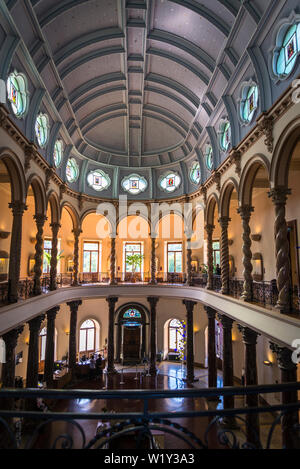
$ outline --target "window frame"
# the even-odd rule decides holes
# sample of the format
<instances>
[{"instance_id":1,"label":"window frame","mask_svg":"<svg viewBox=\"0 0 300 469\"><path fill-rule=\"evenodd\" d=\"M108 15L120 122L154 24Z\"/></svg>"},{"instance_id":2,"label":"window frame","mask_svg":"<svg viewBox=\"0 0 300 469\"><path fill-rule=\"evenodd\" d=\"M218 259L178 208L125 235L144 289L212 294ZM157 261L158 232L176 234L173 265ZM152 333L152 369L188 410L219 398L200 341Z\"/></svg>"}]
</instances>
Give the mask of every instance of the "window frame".
<instances>
[{"instance_id":1,"label":"window frame","mask_svg":"<svg viewBox=\"0 0 300 469\"><path fill-rule=\"evenodd\" d=\"M95 273L99 273L101 272L102 260L102 245L101 241L85 240L83 240L82 249L82 272L85 273L90 274ZM87 252L97 252L98 256L97 263L97 271L95 272L90 271L92 270L86 271L84 269L84 253ZM85 250L84 245L86 244L98 244L98 251L94 250L88 250L90 249ZM90 270L91 268L91 257L90 255L90 260L89 265L90 263Z\"/></svg>"},{"instance_id":2,"label":"window frame","mask_svg":"<svg viewBox=\"0 0 300 469\"><path fill-rule=\"evenodd\" d=\"M182 274L183 272L183 243L181 242L167 242L167 274ZM174 272L170 272L169 269L169 253L174 253ZM176 268L176 261L177 255L175 254L181 254L181 271L177 271ZM169 245L174 245L176 244L181 245L181 251L169 251Z\"/></svg>"},{"instance_id":3,"label":"window frame","mask_svg":"<svg viewBox=\"0 0 300 469\"><path fill-rule=\"evenodd\" d=\"M79 329L78 348L79 355L80 354L88 354L95 353L96 349L96 325L94 320L90 318L88 318L83 321ZM94 331L93 338L93 349L89 350L87 350L88 340L88 333L89 329ZM81 340L81 331L85 331L85 350L81 350L80 348ZM90 321L93 323L93 327L82 327L85 322L88 322L86 321Z\"/></svg>"},{"instance_id":4,"label":"window frame","mask_svg":"<svg viewBox=\"0 0 300 469\"><path fill-rule=\"evenodd\" d=\"M178 338L180 326L171 326L171 323L175 320L179 322L181 321L179 319L174 318L170 320L168 326L168 353L178 353L179 351L178 346L180 342L180 337ZM176 349L171 349L170 346L170 333L171 329L174 330L176 330L176 337L175 341L176 343Z\"/></svg>"}]
</instances>

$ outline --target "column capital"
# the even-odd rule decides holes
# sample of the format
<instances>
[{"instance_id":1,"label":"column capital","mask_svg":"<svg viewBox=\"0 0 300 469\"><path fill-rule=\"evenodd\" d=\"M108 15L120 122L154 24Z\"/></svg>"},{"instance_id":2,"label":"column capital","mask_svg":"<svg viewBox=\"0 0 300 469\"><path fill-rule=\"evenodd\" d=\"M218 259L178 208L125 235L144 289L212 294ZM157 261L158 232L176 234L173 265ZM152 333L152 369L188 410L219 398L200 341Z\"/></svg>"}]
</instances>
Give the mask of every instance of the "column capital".
<instances>
[{"instance_id":1,"label":"column capital","mask_svg":"<svg viewBox=\"0 0 300 469\"><path fill-rule=\"evenodd\" d=\"M218 221L220 223L221 227L227 228L229 223L231 220L231 218L226 216L223 216L219 218Z\"/></svg>"},{"instance_id":2,"label":"column capital","mask_svg":"<svg viewBox=\"0 0 300 469\"><path fill-rule=\"evenodd\" d=\"M288 197L291 193L291 189L288 188L283 186L278 186L278 187L271 189L268 193L269 198L271 198L273 203L276 205L285 205Z\"/></svg>"},{"instance_id":3,"label":"column capital","mask_svg":"<svg viewBox=\"0 0 300 469\"><path fill-rule=\"evenodd\" d=\"M42 322L45 318L45 317L44 313L43 315L40 315L28 321L28 323L30 331L31 332L36 333L34 332L39 332Z\"/></svg>"},{"instance_id":4,"label":"column capital","mask_svg":"<svg viewBox=\"0 0 300 469\"><path fill-rule=\"evenodd\" d=\"M206 224L208 225L205 225L205 229L208 234L212 234L215 228L215 226L210 224Z\"/></svg>"},{"instance_id":5,"label":"column capital","mask_svg":"<svg viewBox=\"0 0 300 469\"><path fill-rule=\"evenodd\" d=\"M33 217L36 222L37 227L43 227L44 224L47 219L47 216L44 214L35 214L37 215L33 215L35 216Z\"/></svg>"},{"instance_id":6,"label":"column capital","mask_svg":"<svg viewBox=\"0 0 300 469\"><path fill-rule=\"evenodd\" d=\"M67 302L67 304L70 308L71 312L77 312L79 307L82 303L82 300L74 300L76 301Z\"/></svg>"},{"instance_id":7,"label":"column capital","mask_svg":"<svg viewBox=\"0 0 300 469\"><path fill-rule=\"evenodd\" d=\"M2 338L4 341L7 348L15 348L17 345L18 336L23 332L24 328L24 326L20 326L6 333L2 336Z\"/></svg>"},{"instance_id":8,"label":"column capital","mask_svg":"<svg viewBox=\"0 0 300 469\"><path fill-rule=\"evenodd\" d=\"M218 318L222 325L224 329L232 329L233 323L234 321L230 318L229 317L224 315L218 314Z\"/></svg>"},{"instance_id":9,"label":"column capital","mask_svg":"<svg viewBox=\"0 0 300 469\"><path fill-rule=\"evenodd\" d=\"M151 308L155 308L159 300L159 297L147 297L147 301L149 302Z\"/></svg>"},{"instance_id":10,"label":"column capital","mask_svg":"<svg viewBox=\"0 0 300 469\"><path fill-rule=\"evenodd\" d=\"M217 311L214 309L208 306L204 306L204 308L206 312L209 319L215 319L217 314Z\"/></svg>"},{"instance_id":11,"label":"column capital","mask_svg":"<svg viewBox=\"0 0 300 469\"><path fill-rule=\"evenodd\" d=\"M194 306L198 303L191 300L182 300L182 303L186 306L187 312L193 312Z\"/></svg>"},{"instance_id":12,"label":"column capital","mask_svg":"<svg viewBox=\"0 0 300 469\"><path fill-rule=\"evenodd\" d=\"M280 369L289 371L296 370L297 367L295 363L293 363L292 358L292 354L293 352L289 349L285 347L282 347L272 342L270 342L270 348L272 352L276 355L278 361L278 365Z\"/></svg>"},{"instance_id":13,"label":"column capital","mask_svg":"<svg viewBox=\"0 0 300 469\"><path fill-rule=\"evenodd\" d=\"M237 213L240 214L240 215L242 219L246 219L251 217L251 213L254 211L254 207L249 205L242 205L237 209Z\"/></svg>"},{"instance_id":14,"label":"column capital","mask_svg":"<svg viewBox=\"0 0 300 469\"><path fill-rule=\"evenodd\" d=\"M23 215L24 211L26 211L28 207L27 206L26 204L21 201L14 201L10 203L9 204L9 208L11 208L13 213L13 216L22 215Z\"/></svg>"},{"instance_id":15,"label":"column capital","mask_svg":"<svg viewBox=\"0 0 300 469\"><path fill-rule=\"evenodd\" d=\"M49 310L48 310L46 314L47 314L47 319L53 319L53 321L56 317L56 316L60 309L60 306L55 306L57 307L52 308Z\"/></svg>"},{"instance_id":16,"label":"column capital","mask_svg":"<svg viewBox=\"0 0 300 469\"><path fill-rule=\"evenodd\" d=\"M106 300L108 302L109 306L113 306L117 303L118 299L118 297L107 297Z\"/></svg>"},{"instance_id":17,"label":"column capital","mask_svg":"<svg viewBox=\"0 0 300 469\"><path fill-rule=\"evenodd\" d=\"M61 228L61 224L58 222L54 222L50 224L50 226L52 229L52 231L57 230L57 231Z\"/></svg>"},{"instance_id":18,"label":"column capital","mask_svg":"<svg viewBox=\"0 0 300 469\"><path fill-rule=\"evenodd\" d=\"M72 230L72 234L73 233L75 238L78 238L82 233L82 229L80 228L76 228Z\"/></svg>"},{"instance_id":19,"label":"column capital","mask_svg":"<svg viewBox=\"0 0 300 469\"><path fill-rule=\"evenodd\" d=\"M261 334L259 334L255 331L249 328L238 324L238 330L241 332L243 339L244 344L249 345L256 345L257 343L257 337Z\"/></svg>"}]
</instances>

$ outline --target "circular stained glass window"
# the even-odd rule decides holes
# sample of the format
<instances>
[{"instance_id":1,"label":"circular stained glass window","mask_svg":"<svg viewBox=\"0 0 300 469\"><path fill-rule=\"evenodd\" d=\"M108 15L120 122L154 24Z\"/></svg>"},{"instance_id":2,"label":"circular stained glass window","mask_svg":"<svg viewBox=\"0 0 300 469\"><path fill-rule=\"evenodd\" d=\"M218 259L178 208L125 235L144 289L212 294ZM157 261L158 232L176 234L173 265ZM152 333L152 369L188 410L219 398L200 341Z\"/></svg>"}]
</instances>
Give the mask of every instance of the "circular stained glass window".
<instances>
[{"instance_id":1,"label":"circular stained glass window","mask_svg":"<svg viewBox=\"0 0 300 469\"><path fill-rule=\"evenodd\" d=\"M101 170L96 170L92 171L88 174L87 179L88 185L97 191L101 191L106 189L110 186L111 182L111 181L108 175L106 174Z\"/></svg>"},{"instance_id":2,"label":"circular stained glass window","mask_svg":"<svg viewBox=\"0 0 300 469\"><path fill-rule=\"evenodd\" d=\"M7 87L8 99L11 105L13 112L16 117L20 118L25 115L28 108L28 95L27 82L26 77L22 74L16 72L12 72L9 76L7 80Z\"/></svg>"},{"instance_id":3,"label":"circular stained glass window","mask_svg":"<svg viewBox=\"0 0 300 469\"><path fill-rule=\"evenodd\" d=\"M244 98L241 103L241 117L244 123L251 123L258 106L258 89L257 85L253 85L248 87L243 91Z\"/></svg>"},{"instance_id":4,"label":"circular stained glass window","mask_svg":"<svg viewBox=\"0 0 300 469\"><path fill-rule=\"evenodd\" d=\"M281 47L277 48L274 54L274 71L276 75L282 78L286 78L292 72L296 62L298 55L300 51L300 23L290 26L285 34L283 39L281 42Z\"/></svg>"},{"instance_id":5,"label":"circular stained glass window","mask_svg":"<svg viewBox=\"0 0 300 469\"><path fill-rule=\"evenodd\" d=\"M37 117L35 127L35 132L38 143L41 148L45 147L48 141L49 135L49 120L47 115L45 114L40 113Z\"/></svg>"},{"instance_id":6,"label":"circular stained glass window","mask_svg":"<svg viewBox=\"0 0 300 469\"><path fill-rule=\"evenodd\" d=\"M135 195L145 191L148 185L147 180L143 177L136 174L133 174L123 179L121 184L123 189L128 192Z\"/></svg>"},{"instance_id":7,"label":"circular stained glass window","mask_svg":"<svg viewBox=\"0 0 300 469\"><path fill-rule=\"evenodd\" d=\"M190 170L190 178L193 183L198 185L200 183L201 179L201 174L200 165L198 161L195 161L192 166Z\"/></svg>"},{"instance_id":8,"label":"circular stained glass window","mask_svg":"<svg viewBox=\"0 0 300 469\"><path fill-rule=\"evenodd\" d=\"M170 172L160 178L159 181L159 185L161 189L167 192L172 192L174 191L180 186L181 182L181 178L178 173L174 172Z\"/></svg>"},{"instance_id":9,"label":"circular stained glass window","mask_svg":"<svg viewBox=\"0 0 300 469\"><path fill-rule=\"evenodd\" d=\"M221 126L220 141L221 148L223 151L227 151L231 143L231 129L230 124L228 121Z\"/></svg>"},{"instance_id":10,"label":"circular stained glass window","mask_svg":"<svg viewBox=\"0 0 300 469\"><path fill-rule=\"evenodd\" d=\"M205 153L205 160L206 166L209 171L212 171L214 166L213 157L213 152L212 147L211 145L207 145Z\"/></svg>"},{"instance_id":11,"label":"circular stained glass window","mask_svg":"<svg viewBox=\"0 0 300 469\"><path fill-rule=\"evenodd\" d=\"M73 183L77 181L79 174L79 168L77 163L75 159L73 158L69 158L67 163L66 170L66 177L68 181L68 182Z\"/></svg>"},{"instance_id":12,"label":"circular stained glass window","mask_svg":"<svg viewBox=\"0 0 300 469\"><path fill-rule=\"evenodd\" d=\"M55 167L59 167L62 161L63 153L63 144L62 140L58 139L60 140L56 140L54 147L54 151L53 156Z\"/></svg>"}]
</instances>

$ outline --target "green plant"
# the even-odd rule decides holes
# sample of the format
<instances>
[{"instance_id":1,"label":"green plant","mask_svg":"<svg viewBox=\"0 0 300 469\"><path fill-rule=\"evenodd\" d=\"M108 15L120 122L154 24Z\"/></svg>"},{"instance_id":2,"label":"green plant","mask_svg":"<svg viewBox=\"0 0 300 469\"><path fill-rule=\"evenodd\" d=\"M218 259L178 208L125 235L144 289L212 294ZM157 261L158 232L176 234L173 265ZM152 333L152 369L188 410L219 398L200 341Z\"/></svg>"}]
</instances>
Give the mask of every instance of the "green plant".
<instances>
[{"instance_id":1,"label":"green plant","mask_svg":"<svg viewBox=\"0 0 300 469\"><path fill-rule=\"evenodd\" d=\"M208 265L206 264L201 264L201 269L203 274L208 274Z\"/></svg>"},{"instance_id":2,"label":"green plant","mask_svg":"<svg viewBox=\"0 0 300 469\"><path fill-rule=\"evenodd\" d=\"M126 263L128 266L132 266L132 273L135 273L137 268L140 267L144 258L144 255L140 254L128 254L126 257Z\"/></svg>"},{"instance_id":3,"label":"green plant","mask_svg":"<svg viewBox=\"0 0 300 469\"><path fill-rule=\"evenodd\" d=\"M44 257L48 265L50 266L51 262L51 254L48 252L44 252ZM62 255L63 251L59 252L61 253L58 253L57 257L57 261L58 261L63 258L65 257L63 256Z\"/></svg>"}]
</instances>

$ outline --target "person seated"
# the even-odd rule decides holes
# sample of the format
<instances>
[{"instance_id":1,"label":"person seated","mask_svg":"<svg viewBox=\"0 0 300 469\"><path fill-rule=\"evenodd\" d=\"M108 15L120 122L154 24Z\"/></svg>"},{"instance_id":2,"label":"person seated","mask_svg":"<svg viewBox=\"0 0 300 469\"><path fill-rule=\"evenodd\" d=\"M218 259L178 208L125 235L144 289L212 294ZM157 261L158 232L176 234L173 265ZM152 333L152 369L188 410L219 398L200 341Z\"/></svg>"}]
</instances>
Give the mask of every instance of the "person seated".
<instances>
[{"instance_id":1,"label":"person seated","mask_svg":"<svg viewBox=\"0 0 300 469\"><path fill-rule=\"evenodd\" d=\"M89 377L91 380L95 379L96 369L96 361L94 357L94 355L92 355L91 359L90 357L89 370Z\"/></svg>"},{"instance_id":2,"label":"person seated","mask_svg":"<svg viewBox=\"0 0 300 469\"><path fill-rule=\"evenodd\" d=\"M96 362L96 377L97 377L101 376L103 371L102 366L102 358L100 354L99 354L97 359Z\"/></svg>"}]
</instances>

